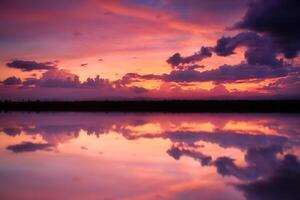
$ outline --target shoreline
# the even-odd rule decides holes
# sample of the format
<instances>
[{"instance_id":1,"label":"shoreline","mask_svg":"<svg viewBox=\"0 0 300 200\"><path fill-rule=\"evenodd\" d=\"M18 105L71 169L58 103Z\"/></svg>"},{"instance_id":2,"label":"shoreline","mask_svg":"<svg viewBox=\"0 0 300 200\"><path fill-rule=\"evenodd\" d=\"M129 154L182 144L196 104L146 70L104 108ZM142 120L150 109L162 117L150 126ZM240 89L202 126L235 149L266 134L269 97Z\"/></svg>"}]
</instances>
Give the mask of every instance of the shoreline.
<instances>
[{"instance_id":1,"label":"shoreline","mask_svg":"<svg viewBox=\"0 0 300 200\"><path fill-rule=\"evenodd\" d=\"M4 112L15 111L26 111L41 112L45 111L49 112L154 112L177 113L251 113L300 113L300 100L157 100L141 101L134 100L130 101L17 101L4 101L0 102L0 111Z\"/></svg>"}]
</instances>

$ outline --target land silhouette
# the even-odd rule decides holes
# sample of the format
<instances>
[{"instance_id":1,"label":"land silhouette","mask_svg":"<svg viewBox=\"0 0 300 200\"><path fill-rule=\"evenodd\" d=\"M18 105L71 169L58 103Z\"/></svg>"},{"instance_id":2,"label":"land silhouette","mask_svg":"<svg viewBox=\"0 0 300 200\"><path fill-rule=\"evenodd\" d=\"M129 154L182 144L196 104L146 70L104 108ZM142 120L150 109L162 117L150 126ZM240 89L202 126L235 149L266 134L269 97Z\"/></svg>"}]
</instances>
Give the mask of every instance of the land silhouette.
<instances>
[{"instance_id":1,"label":"land silhouette","mask_svg":"<svg viewBox=\"0 0 300 200\"><path fill-rule=\"evenodd\" d=\"M0 110L4 112L13 111L28 111L39 112L43 111L58 112L112 112L156 112L179 113L190 113L213 112L218 112L254 113L300 113L300 100L150 100L144 101L138 100L124 101L117 100L113 101L0 101Z\"/></svg>"}]
</instances>

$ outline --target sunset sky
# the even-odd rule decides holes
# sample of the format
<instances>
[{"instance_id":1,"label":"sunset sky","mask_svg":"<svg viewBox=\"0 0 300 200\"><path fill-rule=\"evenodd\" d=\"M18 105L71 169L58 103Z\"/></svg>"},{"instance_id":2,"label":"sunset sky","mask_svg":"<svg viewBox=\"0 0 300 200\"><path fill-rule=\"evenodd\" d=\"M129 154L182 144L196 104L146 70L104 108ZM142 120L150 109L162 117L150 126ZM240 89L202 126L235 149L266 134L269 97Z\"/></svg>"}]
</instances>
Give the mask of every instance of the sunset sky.
<instances>
[{"instance_id":1,"label":"sunset sky","mask_svg":"<svg viewBox=\"0 0 300 200\"><path fill-rule=\"evenodd\" d=\"M62 0L58 1L46 0L0 0L0 99L20 100L25 99L70 100L152 98L159 99L243 99L300 98L300 59L298 54L300 47L300 2L296 0L149 0Z\"/></svg>"}]
</instances>

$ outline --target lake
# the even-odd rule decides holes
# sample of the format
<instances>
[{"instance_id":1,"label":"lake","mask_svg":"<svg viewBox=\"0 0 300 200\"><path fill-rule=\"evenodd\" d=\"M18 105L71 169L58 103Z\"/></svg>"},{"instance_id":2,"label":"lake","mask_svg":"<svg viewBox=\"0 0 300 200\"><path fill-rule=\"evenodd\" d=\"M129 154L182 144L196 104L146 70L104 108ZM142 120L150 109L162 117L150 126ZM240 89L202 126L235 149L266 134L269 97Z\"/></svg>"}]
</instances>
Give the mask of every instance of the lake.
<instances>
[{"instance_id":1,"label":"lake","mask_svg":"<svg viewBox=\"0 0 300 200\"><path fill-rule=\"evenodd\" d=\"M9 112L0 114L0 200L51 200L55 199L72 200L111 200L118 199L135 200L170 199L187 200L199 199L210 200L267 200L300 199L300 115L284 114L174 114L152 113L84 113L69 112L63 113L33 113Z\"/></svg>"}]
</instances>

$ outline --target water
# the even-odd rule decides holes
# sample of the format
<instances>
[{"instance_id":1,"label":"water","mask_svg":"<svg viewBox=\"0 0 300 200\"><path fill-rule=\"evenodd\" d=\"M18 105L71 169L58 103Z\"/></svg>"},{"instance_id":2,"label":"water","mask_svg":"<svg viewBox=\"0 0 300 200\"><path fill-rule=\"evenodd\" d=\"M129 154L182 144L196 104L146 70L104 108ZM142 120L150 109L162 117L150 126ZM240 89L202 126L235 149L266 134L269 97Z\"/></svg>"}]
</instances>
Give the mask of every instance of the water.
<instances>
[{"instance_id":1,"label":"water","mask_svg":"<svg viewBox=\"0 0 300 200\"><path fill-rule=\"evenodd\" d=\"M173 199L188 200L192 199L223 200L255 200L300 199L300 164L298 160L300 155L300 115L260 114L132 114L113 113L109 114L99 113L1 113L0 121L0 199L7 200L51 200L55 199L74 200L147 199Z\"/></svg>"}]
</instances>

